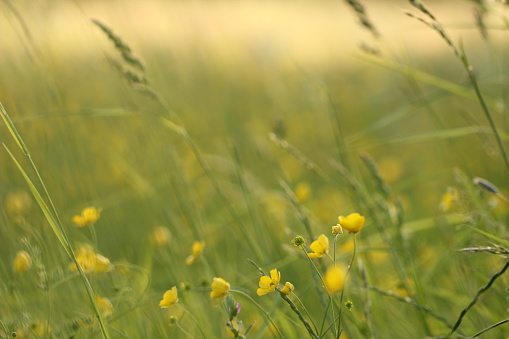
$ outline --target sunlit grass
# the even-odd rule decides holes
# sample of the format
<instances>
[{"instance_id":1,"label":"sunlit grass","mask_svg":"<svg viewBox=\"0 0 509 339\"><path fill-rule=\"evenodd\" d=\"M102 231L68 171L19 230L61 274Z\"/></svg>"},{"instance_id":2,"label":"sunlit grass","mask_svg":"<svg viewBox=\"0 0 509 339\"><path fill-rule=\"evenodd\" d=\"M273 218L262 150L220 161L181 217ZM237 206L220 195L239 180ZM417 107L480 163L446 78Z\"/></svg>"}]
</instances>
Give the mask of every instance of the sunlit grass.
<instances>
[{"instance_id":1,"label":"sunlit grass","mask_svg":"<svg viewBox=\"0 0 509 339\"><path fill-rule=\"evenodd\" d=\"M409 21L385 22L380 15L390 10L367 2L362 9L353 1L342 6L341 20L349 20L348 58L333 59L339 48L329 34L311 44L312 35L335 27L326 10L300 2L284 17L283 4L244 4L230 7L226 1L202 6L211 9L209 18L224 18L225 13L243 13L250 19L226 21L226 27L237 22L239 30L216 44L210 35L195 43L173 45L179 34L142 36L165 26L151 4L141 13L149 28L127 27L121 13L114 17L109 6L68 4L53 13L66 13L76 21L46 46L38 10L2 4L10 23L1 63L0 96L2 111L0 166L1 170L0 259L0 338L204 338L377 338L470 337L503 338L507 331L507 220L509 209L504 149L507 142L506 54L496 43L465 35L458 41L454 24L441 20L441 13L454 20L454 8L405 5L412 17L393 7L390 14ZM247 12L251 7L267 14L267 27L275 28L274 43L281 47L302 39L302 45L273 55L274 49L249 51L250 40L259 33ZM407 35L429 33L434 52L420 50L415 43L407 41L404 54L394 49L393 25L423 25ZM506 7L487 8L487 32L506 36ZM305 33L300 29L282 31L282 26L299 18L306 9L322 24ZM67 33L91 47L81 57L59 41ZM374 55L353 48L353 36L382 53ZM199 8L180 4L180 10L196 20ZM466 28L472 33L481 25L469 17ZM336 4L322 3L334 13ZM167 39L174 50L161 47ZM131 14L134 2L124 8ZM52 25L67 21L60 17ZM369 20L356 26L355 20Z\"/></svg>"}]
</instances>

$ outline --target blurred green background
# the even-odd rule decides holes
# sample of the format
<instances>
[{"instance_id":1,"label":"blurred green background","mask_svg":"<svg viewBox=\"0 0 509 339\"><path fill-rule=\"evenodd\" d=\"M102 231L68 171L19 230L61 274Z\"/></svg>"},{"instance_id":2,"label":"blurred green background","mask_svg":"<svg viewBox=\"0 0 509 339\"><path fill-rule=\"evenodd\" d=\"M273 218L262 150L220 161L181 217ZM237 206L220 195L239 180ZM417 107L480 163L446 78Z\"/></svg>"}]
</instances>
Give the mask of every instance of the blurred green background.
<instances>
[{"instance_id":1,"label":"blurred green background","mask_svg":"<svg viewBox=\"0 0 509 339\"><path fill-rule=\"evenodd\" d=\"M404 1L366 1L364 5L380 37L361 26L355 13L345 2L335 1L208 1L1 1L0 99L31 152L73 243L93 241L89 230L73 228L70 219L88 205L104 209L96 226L97 250L116 264L134 265L127 274L117 267L108 277L91 279L101 293L113 299L117 317L110 323L130 337L186 336L170 325L156 303L167 289L183 282L193 287L184 300L215 337L225 335L224 320L202 304L214 275L252 293L257 287L258 272L246 263L249 257L268 271L276 266L296 285L296 292L321 320L310 268L289 242L297 235L309 236L302 220L307 218L315 236L329 233L338 216L357 211L368 216L367 226L358 237L372 285L395 290L399 279L379 230L404 220L399 229L389 228L389 237L396 242L401 228L405 238L397 250L410 277L419 276L416 299L452 321L502 261L494 257L457 253L458 248L489 243L489 239L460 226L465 219L497 237L506 238L507 204L471 187L471 177L485 177L504 191L508 184L507 170L462 64L439 34L404 12L421 14ZM32 198L20 198L29 193L24 180L6 152L0 152L0 198L5 202L0 221L0 281L7 306L0 311L0 318L10 329L19 331L40 319L46 319L57 333L85 338L100 335L78 321L89 311L79 280L68 276L68 261ZM484 8L470 1L429 1L429 7L455 41L465 48L504 141L507 141L507 8L500 3ZM445 333L441 324L422 324L422 314L405 304L375 294L372 313L380 338L406 338ZM126 79L127 66L109 40L90 19L99 20L121 38L146 67L141 73L177 116L199 150L200 160L185 140L161 123L160 116L172 118L162 105ZM500 284L468 322L468 334L499 320L496 315L508 313L504 284ZM39 270L19 277L10 268L16 251L27 247L41 254ZM353 286L349 297L357 303L346 332L349 338L360 338L366 330L361 292ZM378 207L383 199L383 209L374 211L357 197L333 162L344 164ZM461 189L463 205L448 217L438 206L449 185ZM376 189L376 180L360 158L369 153L392 192L389 198ZM194 240L206 240L203 262L187 267L183 264ZM166 226L173 236L164 248L152 248L148 240L153 228ZM269 337L261 316L253 306L246 306L246 324L255 319L257 337ZM22 211L22 223L5 207L9 199L32 200L32 207ZM44 272L55 285L49 294L32 289ZM289 339L306 334L286 318L281 321ZM1 141L22 158L4 124L0 128ZM200 163L201 158L225 195L223 202ZM489 36L484 38L473 13L483 13ZM286 150L268 136L273 132L290 144ZM296 193L299 208L293 206L284 187ZM358 272L352 275L351 286L362 285ZM268 298L260 302L268 307L283 307ZM396 196L401 200L404 213L395 207ZM370 220L369 213L386 214ZM374 56L359 46L378 51ZM311 161L318 171L306 169Z\"/></svg>"}]
</instances>

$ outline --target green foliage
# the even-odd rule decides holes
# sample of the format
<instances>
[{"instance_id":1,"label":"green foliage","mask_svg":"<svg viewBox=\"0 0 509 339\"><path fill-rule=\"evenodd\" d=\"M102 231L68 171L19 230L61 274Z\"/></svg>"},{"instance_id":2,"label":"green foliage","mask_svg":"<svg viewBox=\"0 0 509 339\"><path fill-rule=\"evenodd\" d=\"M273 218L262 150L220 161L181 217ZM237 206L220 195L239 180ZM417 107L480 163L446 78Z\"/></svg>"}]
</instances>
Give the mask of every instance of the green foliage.
<instances>
[{"instance_id":1,"label":"green foliage","mask_svg":"<svg viewBox=\"0 0 509 339\"><path fill-rule=\"evenodd\" d=\"M445 7L432 8L418 1L408 1L408 16L394 8L392 14L429 31L433 54L409 44L405 56L390 48L393 37L385 35L385 22L376 15L381 6L346 0L343 7L348 18L361 21L356 31L367 30L373 48L358 52L347 65L342 61L288 62L287 55L274 59L254 53L229 58L198 43L175 50L162 50L163 32L158 43L111 19L88 19L77 2L47 9L51 13L68 13L67 33L75 38L86 36L87 50L55 42L44 33L41 6L3 1L0 7L8 20L0 22L4 43L0 64L1 140L0 165L0 300L0 338L72 338L229 338L277 338L318 337L343 338L502 337L507 333L508 235L508 162L505 149L508 140L507 53L494 41L462 35L459 42L454 26L440 22ZM473 2L478 17L465 21L469 29L479 28L488 38L492 32L507 37L507 8ZM357 212L367 218L359 234L331 234L331 226L338 224L338 217ZM329 296L326 273L336 263L347 268L343 292ZM261 298L256 293L261 275L276 268L285 280ZM330 239L329 253L314 259L306 258L306 250L323 233ZM232 286L226 298L210 299L212 278L221 277ZM92 205L101 213L84 227L76 227L73 217ZM157 306L166 291L176 285L179 301L165 310ZM16 270L12 262L20 250L30 257ZM282 290L287 281L296 289Z\"/></svg>"}]
</instances>

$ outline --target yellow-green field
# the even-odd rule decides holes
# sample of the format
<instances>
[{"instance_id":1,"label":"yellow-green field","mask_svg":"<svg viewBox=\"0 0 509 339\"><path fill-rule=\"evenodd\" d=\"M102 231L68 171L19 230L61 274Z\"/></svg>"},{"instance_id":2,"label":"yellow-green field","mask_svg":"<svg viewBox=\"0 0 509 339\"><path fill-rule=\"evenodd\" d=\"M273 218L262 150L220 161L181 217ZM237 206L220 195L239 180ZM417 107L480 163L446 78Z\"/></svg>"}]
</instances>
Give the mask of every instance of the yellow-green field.
<instances>
[{"instance_id":1,"label":"yellow-green field","mask_svg":"<svg viewBox=\"0 0 509 339\"><path fill-rule=\"evenodd\" d=\"M363 1L361 8L358 1L50 1L6 0L0 3L0 100L1 106L0 147L0 338L388 338L509 338L509 243L507 225L509 214L509 164L507 152L509 121L508 63L509 7L496 1Z\"/></svg>"}]
</instances>

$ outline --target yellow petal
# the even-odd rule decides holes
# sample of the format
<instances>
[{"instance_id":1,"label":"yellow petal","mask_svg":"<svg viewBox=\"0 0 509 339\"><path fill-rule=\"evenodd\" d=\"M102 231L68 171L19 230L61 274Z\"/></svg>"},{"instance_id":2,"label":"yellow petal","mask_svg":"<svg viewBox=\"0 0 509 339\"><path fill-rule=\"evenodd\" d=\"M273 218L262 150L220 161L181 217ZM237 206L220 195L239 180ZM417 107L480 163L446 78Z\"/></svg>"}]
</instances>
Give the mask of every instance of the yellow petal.
<instances>
[{"instance_id":1,"label":"yellow petal","mask_svg":"<svg viewBox=\"0 0 509 339\"><path fill-rule=\"evenodd\" d=\"M327 271L324 277L325 286L330 294L334 294L340 292L343 288L346 275L345 270L337 266L331 266Z\"/></svg>"},{"instance_id":2,"label":"yellow petal","mask_svg":"<svg viewBox=\"0 0 509 339\"><path fill-rule=\"evenodd\" d=\"M342 216L338 216L339 225L344 229L348 231L348 233L356 233L360 231L363 227L365 222L365 217L360 215L359 213L352 213L346 217Z\"/></svg>"},{"instance_id":3,"label":"yellow petal","mask_svg":"<svg viewBox=\"0 0 509 339\"><path fill-rule=\"evenodd\" d=\"M230 287L230 284L223 279L222 278L214 277L213 280L211 287L212 288L211 295L210 293L211 298L219 298L227 295L229 291Z\"/></svg>"},{"instance_id":4,"label":"yellow petal","mask_svg":"<svg viewBox=\"0 0 509 339\"><path fill-rule=\"evenodd\" d=\"M178 302L178 294L176 286L174 286L169 290L164 293L163 298L158 305L162 308L166 308L171 307L176 303Z\"/></svg>"},{"instance_id":5,"label":"yellow petal","mask_svg":"<svg viewBox=\"0 0 509 339\"><path fill-rule=\"evenodd\" d=\"M281 273L275 269L274 269L270 271L270 275L273 283L275 283L274 284L276 288L280 281L280 279Z\"/></svg>"},{"instance_id":6,"label":"yellow petal","mask_svg":"<svg viewBox=\"0 0 509 339\"><path fill-rule=\"evenodd\" d=\"M294 289L294 285L289 282L286 282L284 286L281 290L281 294L282 293L286 295L290 294Z\"/></svg>"},{"instance_id":7,"label":"yellow petal","mask_svg":"<svg viewBox=\"0 0 509 339\"><path fill-rule=\"evenodd\" d=\"M32 262L32 260L30 256L27 252L22 250L23 251L18 251L14 259L13 264L13 268L14 272L18 273L27 271L31 266Z\"/></svg>"}]
</instances>

